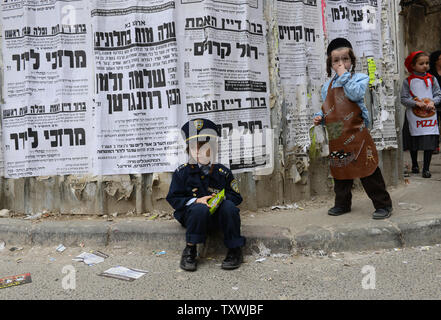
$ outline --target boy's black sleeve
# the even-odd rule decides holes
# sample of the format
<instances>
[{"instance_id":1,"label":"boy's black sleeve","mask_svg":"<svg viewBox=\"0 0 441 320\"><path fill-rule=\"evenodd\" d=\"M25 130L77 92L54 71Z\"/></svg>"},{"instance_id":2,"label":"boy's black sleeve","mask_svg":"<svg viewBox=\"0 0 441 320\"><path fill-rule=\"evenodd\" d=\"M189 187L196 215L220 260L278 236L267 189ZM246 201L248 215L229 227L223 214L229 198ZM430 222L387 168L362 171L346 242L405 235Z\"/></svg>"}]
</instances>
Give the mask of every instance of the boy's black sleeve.
<instances>
[{"instance_id":1,"label":"boy's black sleeve","mask_svg":"<svg viewBox=\"0 0 441 320\"><path fill-rule=\"evenodd\" d=\"M227 181L225 190L226 198L227 200L231 200L236 206L240 204L243 200L242 196L240 194L238 186L238 183L231 171L227 175L226 179Z\"/></svg>"},{"instance_id":2,"label":"boy's black sleeve","mask_svg":"<svg viewBox=\"0 0 441 320\"><path fill-rule=\"evenodd\" d=\"M433 94L433 98L435 106L436 106L439 108L441 105L441 90L440 85L435 77L433 77L433 88L432 86Z\"/></svg>"},{"instance_id":3,"label":"boy's black sleeve","mask_svg":"<svg viewBox=\"0 0 441 320\"><path fill-rule=\"evenodd\" d=\"M173 174L168 194L166 199L171 206L177 211L184 209L186 204L193 197L186 194L185 189L185 184L182 178L182 173L176 170Z\"/></svg>"}]
</instances>

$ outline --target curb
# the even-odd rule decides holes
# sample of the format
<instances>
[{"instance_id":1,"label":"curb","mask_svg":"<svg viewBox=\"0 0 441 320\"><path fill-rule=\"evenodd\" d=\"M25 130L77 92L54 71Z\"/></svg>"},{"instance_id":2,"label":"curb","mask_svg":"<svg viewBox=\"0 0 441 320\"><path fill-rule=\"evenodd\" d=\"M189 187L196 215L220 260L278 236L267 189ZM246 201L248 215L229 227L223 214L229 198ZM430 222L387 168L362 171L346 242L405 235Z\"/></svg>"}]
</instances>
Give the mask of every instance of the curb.
<instances>
[{"instance_id":1,"label":"curb","mask_svg":"<svg viewBox=\"0 0 441 320\"><path fill-rule=\"evenodd\" d=\"M320 250L325 252L358 251L396 248L436 244L441 242L441 214L431 213L419 217L412 216L391 218L383 221L371 221L364 224L346 224L342 227L325 227L311 226L301 232L294 234L286 227L274 226L242 225L242 233L247 239L246 245L244 249L245 254L259 253L264 249L270 249L272 253L282 253L286 254ZM74 247L82 244L88 247L121 245L145 247L154 250L164 250L180 252L185 244L185 229L174 221L136 221L98 222L83 220L71 221L43 221L36 224L29 221L6 218L1 218L0 223L0 240L5 241L8 245L57 245L61 243L67 246ZM226 250L223 244L221 233L216 233L208 237L204 250L204 254L222 253Z\"/></svg>"},{"instance_id":2,"label":"curb","mask_svg":"<svg viewBox=\"0 0 441 320\"><path fill-rule=\"evenodd\" d=\"M87 221L43 221L37 224L28 221L6 218L0 220L0 239L5 241L9 245L57 245L61 243L66 246L77 246L81 244L88 247L117 245L140 246L155 250L181 251L185 244L185 229L175 222L161 221L152 222L148 221L93 222ZM255 250L259 251L262 244L272 252L289 253L293 250L289 228L265 226L242 226L242 234L248 239L243 253L248 254ZM207 239L206 253L219 253L225 251L221 234L215 233Z\"/></svg>"},{"instance_id":3,"label":"curb","mask_svg":"<svg viewBox=\"0 0 441 320\"><path fill-rule=\"evenodd\" d=\"M314 250L312 251L322 250L327 253L333 252L350 251L357 251L398 248L407 247L438 244L441 243L441 218L440 214L432 213L430 214L425 214L424 218L418 217L400 217L382 221L371 221L360 227L353 224L347 224L343 227L331 227L327 228L319 227L309 227L304 231L295 235L293 241L296 248L301 251Z\"/></svg>"}]
</instances>

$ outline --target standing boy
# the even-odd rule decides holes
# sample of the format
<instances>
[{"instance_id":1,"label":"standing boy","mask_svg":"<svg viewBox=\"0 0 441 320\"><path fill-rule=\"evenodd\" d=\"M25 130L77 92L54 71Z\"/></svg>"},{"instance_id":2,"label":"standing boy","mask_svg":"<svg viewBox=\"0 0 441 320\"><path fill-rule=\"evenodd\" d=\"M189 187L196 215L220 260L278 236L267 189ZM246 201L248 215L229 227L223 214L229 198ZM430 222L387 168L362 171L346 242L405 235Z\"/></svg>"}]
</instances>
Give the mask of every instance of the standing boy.
<instances>
[{"instance_id":1,"label":"standing boy","mask_svg":"<svg viewBox=\"0 0 441 320\"><path fill-rule=\"evenodd\" d=\"M329 136L330 157L330 170L334 180L335 206L328 210L328 215L337 216L351 211L352 199L351 189L355 178L359 178L367 194L371 200L376 210L373 214L373 219L385 219L391 217L392 207L392 201L385 185L384 180L378 165L378 156L376 147L368 129L369 121L369 115L364 102L364 98L369 79L367 75L354 72L356 60L351 44L347 39L338 38L331 41L327 49L327 71L329 78L334 70L335 76L327 81L322 88L322 96L324 103L321 111L316 114L313 121L315 125L326 124Z\"/></svg>"}]
</instances>

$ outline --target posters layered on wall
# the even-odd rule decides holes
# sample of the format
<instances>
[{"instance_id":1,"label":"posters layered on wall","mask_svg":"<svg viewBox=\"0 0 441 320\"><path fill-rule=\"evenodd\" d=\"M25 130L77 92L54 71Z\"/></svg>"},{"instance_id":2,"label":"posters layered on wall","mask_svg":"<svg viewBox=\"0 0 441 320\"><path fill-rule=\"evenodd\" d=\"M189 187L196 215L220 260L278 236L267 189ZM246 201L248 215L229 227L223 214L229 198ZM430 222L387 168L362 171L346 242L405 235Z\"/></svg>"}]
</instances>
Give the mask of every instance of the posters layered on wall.
<instances>
[{"instance_id":1,"label":"posters layered on wall","mask_svg":"<svg viewBox=\"0 0 441 320\"><path fill-rule=\"evenodd\" d=\"M280 77L284 93L287 112L288 129L287 140L288 152L304 153L310 142L309 129L312 124L312 115L321 108L320 95L320 88L324 81L325 71L325 56L321 2L314 0L277 0L277 17L279 36Z\"/></svg>"},{"instance_id":2,"label":"posters layered on wall","mask_svg":"<svg viewBox=\"0 0 441 320\"><path fill-rule=\"evenodd\" d=\"M329 40L341 37L348 39L351 43L354 49L355 55L358 57L369 56L377 58L382 58L381 15L381 0L326 0L326 27Z\"/></svg>"},{"instance_id":3,"label":"posters layered on wall","mask_svg":"<svg viewBox=\"0 0 441 320\"><path fill-rule=\"evenodd\" d=\"M173 171L178 165L177 153L178 137L176 133L177 126L185 120L185 110L181 109L182 94L178 78L177 63L178 59L175 16L175 1L159 0L97 0L92 11L96 70L95 79L97 109L95 127L97 139L96 150L95 173L103 175Z\"/></svg>"},{"instance_id":4,"label":"posters layered on wall","mask_svg":"<svg viewBox=\"0 0 441 320\"><path fill-rule=\"evenodd\" d=\"M93 135L91 131L92 97L93 84L90 70L93 64L91 60L91 38L89 1L83 0L64 1L60 0L17 0L2 3L1 7L3 31L4 82L3 86L2 125L4 155L5 177L12 178L35 176L74 174L85 174L91 172L90 147L93 143Z\"/></svg>"},{"instance_id":5,"label":"posters layered on wall","mask_svg":"<svg viewBox=\"0 0 441 320\"><path fill-rule=\"evenodd\" d=\"M5 176L14 178L31 176L93 173L103 175L173 171L182 160L182 149L180 128L189 118L204 117L214 120L223 130L224 134L221 145L222 162L237 171L248 171L261 165L266 165L272 149L267 144L262 130L269 129L268 63L265 25L261 0L236 1L98 0L90 2L83 0L17 0L2 6L3 24L8 26L3 43L5 62L4 104L2 108L6 169ZM245 134L260 131L260 141L244 139ZM177 31L181 37L178 50ZM203 17L203 26L198 25Z\"/></svg>"},{"instance_id":6,"label":"posters layered on wall","mask_svg":"<svg viewBox=\"0 0 441 320\"><path fill-rule=\"evenodd\" d=\"M371 89L373 101L371 110L373 123L371 134L378 150L397 149L398 145L397 129L395 120L396 102L398 99L395 87L394 75L397 74L398 69L396 33L390 31L396 28L396 17L395 2L384 3L382 10L382 36L383 54L380 64L373 58L367 58Z\"/></svg>"},{"instance_id":7,"label":"posters layered on wall","mask_svg":"<svg viewBox=\"0 0 441 320\"><path fill-rule=\"evenodd\" d=\"M3 153L4 153L2 140L3 138L1 120L0 122L0 141L1 145L0 150L0 176L4 176L4 162ZM3 49L1 44L0 47L0 79L3 79L4 75L3 74L4 65L3 67ZM3 43L3 26L0 22L0 42ZM4 86L0 85L0 97L3 97L3 87Z\"/></svg>"},{"instance_id":8,"label":"posters layered on wall","mask_svg":"<svg viewBox=\"0 0 441 320\"><path fill-rule=\"evenodd\" d=\"M222 136L220 147L220 162L230 167L235 172L251 171L255 168L269 165L269 158L272 151L271 142L268 133L270 127L269 106L269 86L268 59L266 35L266 25L263 15L263 0L178 0L177 5L177 24L179 55L179 64L182 88L186 92L182 95L183 105L190 119L199 118L207 118L215 122L221 128Z\"/></svg>"},{"instance_id":9,"label":"posters layered on wall","mask_svg":"<svg viewBox=\"0 0 441 320\"><path fill-rule=\"evenodd\" d=\"M380 108L374 113L373 122L373 127L371 131L371 134L374 141L378 150L391 149L398 149L397 135L397 131L395 125L395 110L393 102L390 107Z\"/></svg>"}]
</instances>

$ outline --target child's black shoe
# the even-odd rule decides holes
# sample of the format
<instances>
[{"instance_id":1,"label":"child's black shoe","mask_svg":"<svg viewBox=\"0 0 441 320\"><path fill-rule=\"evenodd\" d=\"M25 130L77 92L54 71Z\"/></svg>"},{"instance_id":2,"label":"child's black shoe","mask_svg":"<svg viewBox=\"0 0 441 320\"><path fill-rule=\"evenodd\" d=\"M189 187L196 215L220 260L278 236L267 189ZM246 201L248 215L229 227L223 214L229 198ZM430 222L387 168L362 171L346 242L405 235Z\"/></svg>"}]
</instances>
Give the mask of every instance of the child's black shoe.
<instances>
[{"instance_id":1,"label":"child's black shoe","mask_svg":"<svg viewBox=\"0 0 441 320\"><path fill-rule=\"evenodd\" d=\"M416 173L415 174L419 173L419 167L412 167L412 173Z\"/></svg>"},{"instance_id":2,"label":"child's black shoe","mask_svg":"<svg viewBox=\"0 0 441 320\"><path fill-rule=\"evenodd\" d=\"M393 211L392 207L387 207L385 208L381 208L376 210L373 214L373 219L386 219L390 217L391 215L392 209Z\"/></svg>"},{"instance_id":3,"label":"child's black shoe","mask_svg":"<svg viewBox=\"0 0 441 320\"><path fill-rule=\"evenodd\" d=\"M225 259L222 263L221 268L223 269L230 270L235 269L239 267L243 261L243 258L242 249L239 247L237 248L228 249L228 252Z\"/></svg>"},{"instance_id":4,"label":"child's black shoe","mask_svg":"<svg viewBox=\"0 0 441 320\"><path fill-rule=\"evenodd\" d=\"M184 250L181 257L180 266L183 270L190 271L196 271L197 267L196 254L197 256L197 249L196 245L191 246L187 245Z\"/></svg>"},{"instance_id":5,"label":"child's black shoe","mask_svg":"<svg viewBox=\"0 0 441 320\"><path fill-rule=\"evenodd\" d=\"M431 178L431 174L428 170L424 170L426 171L423 171L422 176L424 178Z\"/></svg>"},{"instance_id":6,"label":"child's black shoe","mask_svg":"<svg viewBox=\"0 0 441 320\"><path fill-rule=\"evenodd\" d=\"M349 208L343 208L334 206L334 207L328 210L328 214L332 216L338 216L349 212L352 210Z\"/></svg>"}]
</instances>

